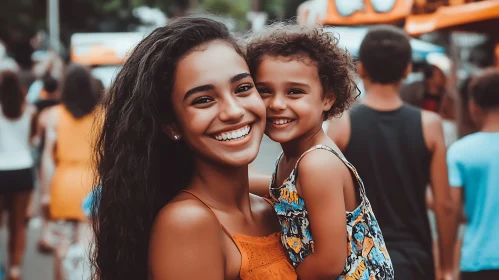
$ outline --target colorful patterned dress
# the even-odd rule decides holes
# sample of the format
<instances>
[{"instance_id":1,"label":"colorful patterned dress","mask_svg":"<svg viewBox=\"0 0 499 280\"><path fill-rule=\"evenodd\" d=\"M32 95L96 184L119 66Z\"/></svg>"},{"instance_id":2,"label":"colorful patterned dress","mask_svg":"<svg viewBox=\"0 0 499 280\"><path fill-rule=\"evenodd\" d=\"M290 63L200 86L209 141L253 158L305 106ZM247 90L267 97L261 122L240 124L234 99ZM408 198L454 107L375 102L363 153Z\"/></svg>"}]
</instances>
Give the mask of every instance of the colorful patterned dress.
<instances>
[{"instance_id":1,"label":"colorful patterned dress","mask_svg":"<svg viewBox=\"0 0 499 280\"><path fill-rule=\"evenodd\" d=\"M317 149L324 149L330 151L340 158L355 176L359 185L362 202L353 212L346 212L347 232L346 238L348 253L345 267L338 279L346 279L365 280L382 279L387 280L394 279L394 270L380 229L366 195L363 183L356 170L347 160L333 149L324 145L317 145L305 152L298 160L295 167L282 186L277 186L275 181L277 168L282 154L278 158L272 178L270 189L270 196L272 200L281 225L281 242L286 249L293 265L297 267L306 257L314 252L314 242L308 218L308 214L304 200L299 195L296 188L296 175L301 158L308 153Z\"/></svg>"}]
</instances>

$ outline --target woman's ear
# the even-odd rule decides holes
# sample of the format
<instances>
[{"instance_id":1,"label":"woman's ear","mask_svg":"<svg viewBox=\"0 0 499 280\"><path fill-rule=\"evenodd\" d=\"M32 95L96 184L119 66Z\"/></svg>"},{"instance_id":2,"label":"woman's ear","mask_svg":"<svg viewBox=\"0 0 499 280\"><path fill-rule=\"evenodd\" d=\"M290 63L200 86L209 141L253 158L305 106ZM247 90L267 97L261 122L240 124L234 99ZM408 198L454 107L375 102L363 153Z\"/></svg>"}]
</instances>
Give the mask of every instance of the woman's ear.
<instances>
[{"instance_id":1,"label":"woman's ear","mask_svg":"<svg viewBox=\"0 0 499 280\"><path fill-rule=\"evenodd\" d=\"M161 129L168 137L174 141L179 141L182 137L175 125L171 124L163 124L161 127Z\"/></svg>"}]
</instances>

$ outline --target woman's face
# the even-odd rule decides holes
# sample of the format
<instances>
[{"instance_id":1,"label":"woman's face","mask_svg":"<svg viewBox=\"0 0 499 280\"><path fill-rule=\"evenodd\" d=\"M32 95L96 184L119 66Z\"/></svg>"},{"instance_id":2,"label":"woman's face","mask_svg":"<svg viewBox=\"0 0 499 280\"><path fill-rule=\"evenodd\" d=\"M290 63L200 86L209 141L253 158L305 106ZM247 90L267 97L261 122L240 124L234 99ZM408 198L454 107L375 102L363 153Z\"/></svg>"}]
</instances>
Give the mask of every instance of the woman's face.
<instances>
[{"instance_id":1,"label":"woman's face","mask_svg":"<svg viewBox=\"0 0 499 280\"><path fill-rule=\"evenodd\" d=\"M213 41L195 49L178 62L172 96L173 108L177 118L176 131L181 137L181 141L185 141L191 148L196 156L215 163L233 166L247 165L255 159L258 153L265 126L265 106L255 87L245 60L228 43L221 41Z\"/></svg>"}]
</instances>

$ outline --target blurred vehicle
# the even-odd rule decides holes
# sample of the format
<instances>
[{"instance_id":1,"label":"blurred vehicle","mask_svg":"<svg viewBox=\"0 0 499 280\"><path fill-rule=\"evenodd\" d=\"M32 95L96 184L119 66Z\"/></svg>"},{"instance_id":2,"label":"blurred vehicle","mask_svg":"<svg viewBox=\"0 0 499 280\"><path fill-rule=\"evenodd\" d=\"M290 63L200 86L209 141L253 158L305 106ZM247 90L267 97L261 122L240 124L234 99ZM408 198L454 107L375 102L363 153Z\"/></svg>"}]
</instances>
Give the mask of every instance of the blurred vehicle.
<instances>
[{"instance_id":1,"label":"blurred vehicle","mask_svg":"<svg viewBox=\"0 0 499 280\"><path fill-rule=\"evenodd\" d=\"M105 88L109 88L115 76L119 71L127 56L130 52L146 34L145 32L125 32L121 33L78 33L71 35L70 52L71 61L91 67L92 75L101 80Z\"/></svg>"}]
</instances>

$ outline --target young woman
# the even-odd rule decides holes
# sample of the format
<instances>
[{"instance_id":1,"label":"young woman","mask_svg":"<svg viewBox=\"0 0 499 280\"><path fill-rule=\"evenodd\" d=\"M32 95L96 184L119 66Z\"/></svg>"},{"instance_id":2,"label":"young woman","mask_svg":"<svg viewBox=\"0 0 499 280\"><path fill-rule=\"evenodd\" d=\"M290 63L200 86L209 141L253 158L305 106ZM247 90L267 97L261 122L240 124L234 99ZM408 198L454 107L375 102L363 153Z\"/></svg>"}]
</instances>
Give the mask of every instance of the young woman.
<instances>
[{"instance_id":1,"label":"young woman","mask_svg":"<svg viewBox=\"0 0 499 280\"><path fill-rule=\"evenodd\" d=\"M17 75L12 72L2 72L0 76L0 215L5 205L9 213L9 234L8 251L9 259L8 279L12 280L21 278L21 265L25 247L26 231L25 215L34 185L34 178L33 171L34 161L31 154L31 144L35 130L33 125L36 109L25 102L25 95Z\"/></svg>"},{"instance_id":2,"label":"young woman","mask_svg":"<svg viewBox=\"0 0 499 280\"><path fill-rule=\"evenodd\" d=\"M117 279L296 279L296 275L279 241L279 225L271 205L262 198L249 194L248 165L257 155L265 128L265 107L255 87L241 50L223 23L201 18L181 18L155 30L136 47L121 70L110 90L105 109L105 117L97 149L98 180L103 188L94 203L95 209L93 218L96 242L94 259L96 277L102 280Z\"/></svg>"}]
</instances>

